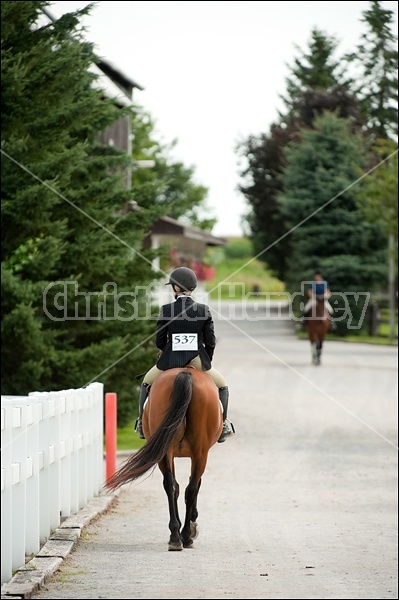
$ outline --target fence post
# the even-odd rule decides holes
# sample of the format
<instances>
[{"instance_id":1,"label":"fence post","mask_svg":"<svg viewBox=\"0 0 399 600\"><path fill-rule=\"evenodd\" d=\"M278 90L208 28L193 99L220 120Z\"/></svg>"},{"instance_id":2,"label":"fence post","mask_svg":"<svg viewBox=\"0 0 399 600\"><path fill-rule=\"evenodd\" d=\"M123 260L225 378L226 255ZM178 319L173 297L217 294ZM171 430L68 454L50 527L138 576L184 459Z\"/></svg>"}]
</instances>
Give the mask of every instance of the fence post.
<instances>
[{"instance_id":1,"label":"fence post","mask_svg":"<svg viewBox=\"0 0 399 600\"><path fill-rule=\"evenodd\" d=\"M95 411L96 425L95 452L97 457L95 465L95 493L97 494L102 487L104 482L104 450L103 452L104 441L104 386L98 382L92 383L92 387L95 397Z\"/></svg>"},{"instance_id":2,"label":"fence post","mask_svg":"<svg viewBox=\"0 0 399 600\"><path fill-rule=\"evenodd\" d=\"M379 310L377 302L373 301L370 305L369 310L369 321L368 332L370 336L374 336L378 335L379 317Z\"/></svg>"},{"instance_id":3,"label":"fence post","mask_svg":"<svg viewBox=\"0 0 399 600\"><path fill-rule=\"evenodd\" d=\"M27 446L27 421L26 398L11 400L12 412L12 437L11 442L12 462L11 466L12 504L11 510L12 534L12 569L14 570L25 564L25 535L26 513L26 468Z\"/></svg>"},{"instance_id":4,"label":"fence post","mask_svg":"<svg viewBox=\"0 0 399 600\"><path fill-rule=\"evenodd\" d=\"M27 555L35 554L39 551L40 547L39 498L39 422L40 410L39 403L33 398L29 398L27 422L27 457L26 490L26 514L25 551Z\"/></svg>"},{"instance_id":5,"label":"fence post","mask_svg":"<svg viewBox=\"0 0 399 600\"><path fill-rule=\"evenodd\" d=\"M60 398L60 504L61 518L65 518L71 515L71 480L73 477L71 470L71 454L72 450L71 435L71 404L67 396L64 392Z\"/></svg>"},{"instance_id":6,"label":"fence post","mask_svg":"<svg viewBox=\"0 0 399 600\"><path fill-rule=\"evenodd\" d=\"M75 390L71 389L67 391L67 403L71 412L70 423L71 430L70 445L70 467L71 471L74 475L70 482L70 506L71 514L77 513L79 509L79 476L78 435L78 410L77 406L78 404Z\"/></svg>"},{"instance_id":7,"label":"fence post","mask_svg":"<svg viewBox=\"0 0 399 600\"><path fill-rule=\"evenodd\" d=\"M88 425L87 420L87 396L84 389L79 389L77 400L78 428L77 444L78 450L78 463L79 469L78 473L79 485L79 510L87 504L88 498L87 473L87 459L88 455L87 450L87 429Z\"/></svg>"},{"instance_id":8,"label":"fence post","mask_svg":"<svg viewBox=\"0 0 399 600\"><path fill-rule=\"evenodd\" d=\"M12 435L12 406L8 403L3 403L2 397L1 418L1 442L2 446L1 451L1 584L10 580L12 576L12 525L11 521L12 499L11 467L12 463L11 443Z\"/></svg>"},{"instance_id":9,"label":"fence post","mask_svg":"<svg viewBox=\"0 0 399 600\"><path fill-rule=\"evenodd\" d=\"M115 473L116 467L117 434L117 397L116 393L106 393L106 416L105 425L106 447L106 479L108 480Z\"/></svg>"}]
</instances>

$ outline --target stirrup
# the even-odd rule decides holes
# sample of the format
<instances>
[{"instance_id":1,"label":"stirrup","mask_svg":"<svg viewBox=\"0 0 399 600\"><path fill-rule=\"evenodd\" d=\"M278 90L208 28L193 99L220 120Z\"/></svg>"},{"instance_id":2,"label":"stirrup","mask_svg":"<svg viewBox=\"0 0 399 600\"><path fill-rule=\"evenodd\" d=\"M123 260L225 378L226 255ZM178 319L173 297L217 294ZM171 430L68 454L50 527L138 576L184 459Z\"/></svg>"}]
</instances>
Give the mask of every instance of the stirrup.
<instances>
[{"instance_id":1,"label":"stirrup","mask_svg":"<svg viewBox=\"0 0 399 600\"><path fill-rule=\"evenodd\" d=\"M135 424L135 430L138 435L140 439L146 439L143 432L142 425L142 421L141 417L138 417Z\"/></svg>"},{"instance_id":2,"label":"stirrup","mask_svg":"<svg viewBox=\"0 0 399 600\"><path fill-rule=\"evenodd\" d=\"M221 434L218 440L218 443L223 443L227 437L228 437L235 434L235 429L233 424L226 418L224 422L223 421L223 426Z\"/></svg>"}]
</instances>

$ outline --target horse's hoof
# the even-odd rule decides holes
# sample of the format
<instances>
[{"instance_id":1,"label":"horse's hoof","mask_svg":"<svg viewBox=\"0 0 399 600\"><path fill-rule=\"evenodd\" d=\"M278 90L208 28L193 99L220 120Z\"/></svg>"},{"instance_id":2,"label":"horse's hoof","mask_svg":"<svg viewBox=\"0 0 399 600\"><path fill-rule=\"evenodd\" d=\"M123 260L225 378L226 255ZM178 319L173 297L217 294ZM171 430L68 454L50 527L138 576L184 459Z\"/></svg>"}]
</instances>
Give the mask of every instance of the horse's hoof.
<instances>
[{"instance_id":1,"label":"horse's hoof","mask_svg":"<svg viewBox=\"0 0 399 600\"><path fill-rule=\"evenodd\" d=\"M193 546L193 539L190 538L190 539L184 542L183 543L184 548L189 548Z\"/></svg>"},{"instance_id":2,"label":"horse's hoof","mask_svg":"<svg viewBox=\"0 0 399 600\"><path fill-rule=\"evenodd\" d=\"M193 540L194 540L198 537L199 533L199 528L196 522L192 522L191 520L190 525L190 535L192 539Z\"/></svg>"},{"instance_id":3,"label":"horse's hoof","mask_svg":"<svg viewBox=\"0 0 399 600\"><path fill-rule=\"evenodd\" d=\"M182 551L183 549L183 545L180 541L180 543L173 543L169 542L168 546L168 550L171 551Z\"/></svg>"}]
</instances>

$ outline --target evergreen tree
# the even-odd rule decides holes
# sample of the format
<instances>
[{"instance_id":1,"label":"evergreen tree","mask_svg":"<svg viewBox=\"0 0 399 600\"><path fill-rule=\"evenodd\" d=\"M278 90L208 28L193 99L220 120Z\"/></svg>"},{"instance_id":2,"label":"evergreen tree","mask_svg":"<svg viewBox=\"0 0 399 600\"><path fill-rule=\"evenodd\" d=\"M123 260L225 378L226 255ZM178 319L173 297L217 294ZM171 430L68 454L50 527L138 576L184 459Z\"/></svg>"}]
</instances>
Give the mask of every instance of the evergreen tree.
<instances>
[{"instance_id":1,"label":"evergreen tree","mask_svg":"<svg viewBox=\"0 0 399 600\"><path fill-rule=\"evenodd\" d=\"M348 88L348 83L344 75L344 69L341 61L334 56L337 48L338 43L336 39L315 28L311 30L309 45L307 50L303 51L297 46L294 46L299 55L294 59L293 64L289 69L290 73L286 80L286 95L282 98L288 110L289 115L295 114L295 103L298 97L310 90L316 91L321 89L325 92L330 92L340 87Z\"/></svg>"},{"instance_id":2,"label":"evergreen tree","mask_svg":"<svg viewBox=\"0 0 399 600\"><path fill-rule=\"evenodd\" d=\"M287 149L287 165L282 177L283 191L279 199L288 226L292 228L291 241L293 249L287 281L289 290L299 292L301 281L311 281L315 268L322 268L330 283L333 292L353 294L348 296L353 317L350 323L352 327L360 320L363 298L356 299L353 293L370 292L386 278L386 247L385 238L379 225L366 223L358 209L354 185L361 175L367 158L362 137L351 133L350 124L329 112L316 119L313 130L302 130L300 143L290 144ZM340 332L347 333L348 319L339 323ZM335 297L337 310L344 308L343 299Z\"/></svg>"},{"instance_id":3,"label":"evergreen tree","mask_svg":"<svg viewBox=\"0 0 399 600\"><path fill-rule=\"evenodd\" d=\"M122 152L98 144L98 134L125 113L93 86L94 77L90 67L96 60L92 48L81 36L79 20L84 11L68 14L51 24L41 25L42 10L49 2L11 2L1 2L2 18L2 298L2 394L25 394L34 390L53 390L84 386L93 379L104 382L106 390L118 392L118 418L121 425L133 414L135 397L134 376L151 366L155 358L153 343L154 322L144 319L148 306L144 293L136 293L134 313L130 296L121 296L119 306L127 312L113 311L116 294L133 292L137 286L145 286L156 277L151 268L152 253L143 251L142 239L153 218L150 210L125 213L125 206L131 195L121 180L128 159ZM104 307L103 319L95 319L102 303Z\"/></svg>"},{"instance_id":4,"label":"evergreen tree","mask_svg":"<svg viewBox=\"0 0 399 600\"><path fill-rule=\"evenodd\" d=\"M359 78L360 85L355 92L361 102L365 122L370 132L377 138L384 138L396 136L398 132L398 61L397 38L394 32L394 13L390 10L383 8L381 2L374 0L369 3L370 8L364 12L362 20L367 28L355 53L348 56L349 60L360 69L361 74Z\"/></svg>"},{"instance_id":5,"label":"evergreen tree","mask_svg":"<svg viewBox=\"0 0 399 600\"><path fill-rule=\"evenodd\" d=\"M237 147L237 152L247 159L248 166L241 174L245 182L239 185L239 189L247 199L250 209L246 218L253 240L256 253L262 253L260 258L264 259L279 278L285 279L292 250L290 236L286 235L289 230L285 216L277 199L282 190L282 181L280 177L285 167L285 148L291 141L299 141L302 127L312 127L316 117L326 112L331 112L350 121L354 132L362 126L357 100L345 87L347 83L339 63L333 56L337 45L335 39L315 29L311 33L308 50L303 51L294 61L287 79L287 95L284 100L287 110L286 115L280 115L280 121L272 125L269 133L250 137ZM283 240L278 242L283 235Z\"/></svg>"},{"instance_id":6,"label":"evergreen tree","mask_svg":"<svg viewBox=\"0 0 399 600\"><path fill-rule=\"evenodd\" d=\"M362 20L366 29L356 50L349 58L360 73L358 89L356 91L361 103L369 143L371 150L371 167L384 161L372 174L365 183L363 195L359 195L359 202L366 219L371 219L380 223L387 235L387 243L389 247L389 276L384 287L388 287L388 293L390 301L390 329L392 338L394 330L395 282L397 275L395 267L397 251L397 182L395 196L395 161L391 154L397 146L398 120L398 55L394 16L392 11L384 9L381 2L371 1L368 9L363 14ZM397 161L396 163L396 183L397 181Z\"/></svg>"}]
</instances>

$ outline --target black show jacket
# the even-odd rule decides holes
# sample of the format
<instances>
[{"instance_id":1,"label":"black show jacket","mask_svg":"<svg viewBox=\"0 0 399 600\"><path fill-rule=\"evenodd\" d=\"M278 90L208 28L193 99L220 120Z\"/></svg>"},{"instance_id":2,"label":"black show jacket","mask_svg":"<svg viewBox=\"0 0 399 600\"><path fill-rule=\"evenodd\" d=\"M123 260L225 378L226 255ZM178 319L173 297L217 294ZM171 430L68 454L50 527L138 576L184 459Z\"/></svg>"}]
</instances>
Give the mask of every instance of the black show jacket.
<instances>
[{"instance_id":1,"label":"black show jacket","mask_svg":"<svg viewBox=\"0 0 399 600\"><path fill-rule=\"evenodd\" d=\"M162 352L155 365L161 370L185 366L199 354L204 370L210 370L216 342L213 319L208 305L198 303L188 296L180 296L176 301L161 307L156 330L156 345ZM172 334L194 334L198 334L198 350L172 350Z\"/></svg>"}]
</instances>

